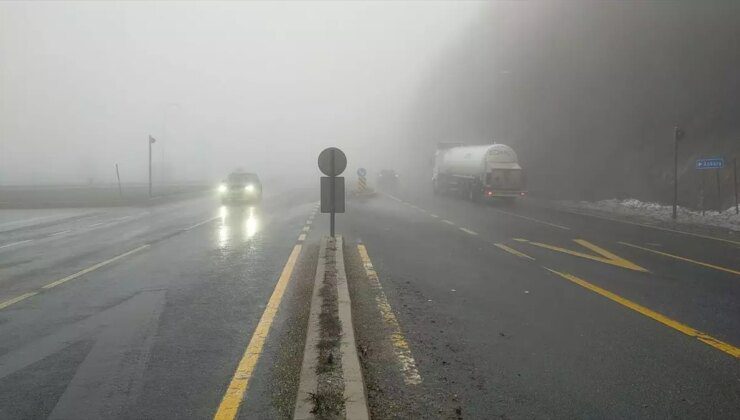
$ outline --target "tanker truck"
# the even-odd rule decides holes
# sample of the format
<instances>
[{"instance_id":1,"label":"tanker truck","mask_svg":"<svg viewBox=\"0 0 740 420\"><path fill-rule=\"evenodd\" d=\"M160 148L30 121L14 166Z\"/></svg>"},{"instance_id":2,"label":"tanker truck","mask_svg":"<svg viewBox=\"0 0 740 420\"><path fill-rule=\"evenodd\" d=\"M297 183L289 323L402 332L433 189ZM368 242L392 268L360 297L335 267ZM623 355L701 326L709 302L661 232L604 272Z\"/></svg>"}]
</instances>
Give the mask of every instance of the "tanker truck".
<instances>
[{"instance_id":1,"label":"tanker truck","mask_svg":"<svg viewBox=\"0 0 740 420\"><path fill-rule=\"evenodd\" d=\"M441 194L453 192L472 201L487 201L500 198L512 200L526 195L525 180L524 172L518 163L517 155L512 148L503 144L497 144L466 146L459 143L441 143L437 147L433 172L433 189L435 194Z\"/></svg>"}]
</instances>

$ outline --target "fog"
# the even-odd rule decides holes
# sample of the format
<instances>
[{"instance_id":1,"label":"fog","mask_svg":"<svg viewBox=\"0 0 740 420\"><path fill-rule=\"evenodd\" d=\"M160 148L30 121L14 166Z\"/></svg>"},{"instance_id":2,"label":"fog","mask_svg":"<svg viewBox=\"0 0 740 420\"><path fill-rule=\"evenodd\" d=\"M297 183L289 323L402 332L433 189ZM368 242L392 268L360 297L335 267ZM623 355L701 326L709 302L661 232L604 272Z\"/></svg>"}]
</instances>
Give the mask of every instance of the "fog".
<instances>
[{"instance_id":1,"label":"fog","mask_svg":"<svg viewBox=\"0 0 740 420\"><path fill-rule=\"evenodd\" d=\"M684 205L697 208L699 191L705 181L706 195L716 201L714 173L694 170L696 158L722 156L730 167L720 173L724 202L719 207L726 208L733 202L731 159L740 155L740 2L643 1L623 2L548 1L544 2L496 2L488 4L458 42L442 53L431 68L408 120L409 148L420 154L431 154L439 141L460 141L479 145L496 141L514 146L528 175L529 190L537 195L558 198L594 199L635 197L666 202L672 200L673 170L673 126L680 125L687 134L679 146L679 202ZM429 173L428 163L409 158L409 165L418 162L419 167L410 173Z\"/></svg>"},{"instance_id":2,"label":"fog","mask_svg":"<svg viewBox=\"0 0 740 420\"><path fill-rule=\"evenodd\" d=\"M114 164L119 164L122 182L144 182L147 178L147 137L156 137L153 154L155 182L211 182L238 167L269 176L316 174L316 155L325 146L336 145L347 151L351 168L360 165L374 167L398 165L395 148L409 136L407 120L434 61L464 35L487 5L475 2L290 3L6 2L0 3L0 185L115 182Z\"/></svg>"},{"instance_id":3,"label":"fog","mask_svg":"<svg viewBox=\"0 0 740 420\"><path fill-rule=\"evenodd\" d=\"M672 131L678 123L688 132L679 155L681 201L695 207L702 174L692 169L696 157L724 156L729 160L740 154L740 72L740 4L731 2L416 2L110 3L106 2L0 3L0 184L110 183L115 181L114 163L119 165L123 182L144 182L147 178L147 138L154 135L154 183L213 182L235 168L258 172L264 177L290 177L306 180L318 175L315 157L324 146L339 146L349 155L349 174L362 165L372 174L383 168L393 168L426 192L431 176L430 159L438 142L505 143L516 148L528 176L529 190L538 195L587 199L629 197L668 201L672 183ZM730 170L721 179L724 191L731 191Z\"/></svg>"}]
</instances>

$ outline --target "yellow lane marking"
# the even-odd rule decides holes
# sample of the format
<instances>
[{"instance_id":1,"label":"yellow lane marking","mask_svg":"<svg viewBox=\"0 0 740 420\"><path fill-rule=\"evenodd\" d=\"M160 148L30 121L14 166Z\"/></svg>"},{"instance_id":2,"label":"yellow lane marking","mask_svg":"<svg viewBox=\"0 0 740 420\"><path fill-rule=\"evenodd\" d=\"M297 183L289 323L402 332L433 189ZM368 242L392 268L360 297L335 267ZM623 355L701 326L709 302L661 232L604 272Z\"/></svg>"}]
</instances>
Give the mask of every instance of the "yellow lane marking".
<instances>
[{"instance_id":1,"label":"yellow lane marking","mask_svg":"<svg viewBox=\"0 0 740 420\"><path fill-rule=\"evenodd\" d=\"M693 337L706 344L722 351L736 358L740 358L740 348L734 346L728 343L726 343L686 325L665 316L652 310L606 290L568 273L563 273L544 267L549 271L558 275L574 283L624 306L665 325L689 336Z\"/></svg>"},{"instance_id":2,"label":"yellow lane marking","mask_svg":"<svg viewBox=\"0 0 740 420\"><path fill-rule=\"evenodd\" d=\"M58 286L71 280L73 280L86 274L93 271L133 254L150 247L150 245L146 244L134 249L107 260L94 265L71 275L55 281L46 285L41 288L45 289L49 289Z\"/></svg>"},{"instance_id":3,"label":"yellow lane marking","mask_svg":"<svg viewBox=\"0 0 740 420\"><path fill-rule=\"evenodd\" d=\"M237 415L255 368L263 349L267 337L281 301L292 274L302 248L301 244L296 244L293 249L285 265L272 294L244 353L237 367L233 377L214 416L216 420L234 419Z\"/></svg>"},{"instance_id":4,"label":"yellow lane marking","mask_svg":"<svg viewBox=\"0 0 740 420\"><path fill-rule=\"evenodd\" d=\"M525 258L531 260L535 260L534 258L519 251L500 243L494 243L495 246L518 257Z\"/></svg>"},{"instance_id":5,"label":"yellow lane marking","mask_svg":"<svg viewBox=\"0 0 740 420\"><path fill-rule=\"evenodd\" d=\"M659 230L706 239L724 242L736 245L740 245L740 241L736 241L732 240L704 235L667 228L646 224L617 219L598 215L563 209L562 211L568 213L589 217L612 221L615 222L627 224Z\"/></svg>"},{"instance_id":6,"label":"yellow lane marking","mask_svg":"<svg viewBox=\"0 0 740 420\"><path fill-rule=\"evenodd\" d=\"M0 309L4 309L12 305L25 299L33 296L37 294L39 292L30 292L24 294L0 303Z\"/></svg>"},{"instance_id":7,"label":"yellow lane marking","mask_svg":"<svg viewBox=\"0 0 740 420\"><path fill-rule=\"evenodd\" d=\"M493 211L504 214L530 221L554 227L565 230L570 230L570 228L568 227L549 222L530 217L497 209L492 209Z\"/></svg>"},{"instance_id":8,"label":"yellow lane marking","mask_svg":"<svg viewBox=\"0 0 740 420\"><path fill-rule=\"evenodd\" d=\"M444 223L454 226L454 223L448 220L444 219L440 220Z\"/></svg>"},{"instance_id":9,"label":"yellow lane marking","mask_svg":"<svg viewBox=\"0 0 740 420\"><path fill-rule=\"evenodd\" d=\"M735 270L711 264L702 262L687 258L663 252L655 250L624 242L619 242L620 244L631 247L654 253L660 255L684 261L707 267L718 270L730 273L737 275L740 275L740 271Z\"/></svg>"},{"instance_id":10,"label":"yellow lane marking","mask_svg":"<svg viewBox=\"0 0 740 420\"><path fill-rule=\"evenodd\" d=\"M520 240L520 242L525 242L543 248L559 252L608 264L613 265L632 270L642 272L648 272L648 270L589 242L582 239L576 239L575 242L584 247L600 255L601 256L597 256L559 247L538 242L533 242L524 240Z\"/></svg>"},{"instance_id":11,"label":"yellow lane marking","mask_svg":"<svg viewBox=\"0 0 740 420\"><path fill-rule=\"evenodd\" d=\"M421 383L422 379L417 369L415 360L411 353L410 347L403 334L397 319L389 303L380 283L377 273L374 268L366 248L362 243L357 246L360 255L371 287L375 289L376 295L375 301L387 326L390 330L390 339L403 374L405 383L409 385L416 385Z\"/></svg>"},{"instance_id":12,"label":"yellow lane marking","mask_svg":"<svg viewBox=\"0 0 740 420\"><path fill-rule=\"evenodd\" d=\"M476 232L463 227L460 227L459 229L464 232L474 236L476 236L479 234Z\"/></svg>"}]
</instances>

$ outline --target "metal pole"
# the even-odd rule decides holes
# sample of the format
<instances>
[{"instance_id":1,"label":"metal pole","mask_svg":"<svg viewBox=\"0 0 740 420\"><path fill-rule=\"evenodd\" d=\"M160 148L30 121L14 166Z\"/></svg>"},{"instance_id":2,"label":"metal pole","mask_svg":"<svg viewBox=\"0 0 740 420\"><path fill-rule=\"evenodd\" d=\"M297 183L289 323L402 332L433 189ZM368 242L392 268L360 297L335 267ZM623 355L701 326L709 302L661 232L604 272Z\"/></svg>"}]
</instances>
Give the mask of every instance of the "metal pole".
<instances>
[{"instance_id":1,"label":"metal pole","mask_svg":"<svg viewBox=\"0 0 740 420\"><path fill-rule=\"evenodd\" d=\"M121 186L120 175L118 165L116 162L115 166L117 179L119 192L119 196L122 197L122 190Z\"/></svg>"},{"instance_id":2,"label":"metal pole","mask_svg":"<svg viewBox=\"0 0 740 420\"><path fill-rule=\"evenodd\" d=\"M672 219L676 220L677 216L677 209L678 187L678 174L677 170L678 156L678 127L675 127L674 130L674 181L673 179L674 187L673 205L672 212Z\"/></svg>"},{"instance_id":3,"label":"metal pole","mask_svg":"<svg viewBox=\"0 0 740 420\"><path fill-rule=\"evenodd\" d=\"M720 169L715 169L716 178L717 190L717 200L718 200L717 204L717 208L718 212L722 212L722 199L721 195L720 176Z\"/></svg>"},{"instance_id":4,"label":"metal pole","mask_svg":"<svg viewBox=\"0 0 740 420\"><path fill-rule=\"evenodd\" d=\"M332 174L330 180L330 200L331 204L330 221L330 235L333 239L335 236L335 174L335 153L334 149L331 149L330 154L331 154L330 163L330 173Z\"/></svg>"},{"instance_id":5,"label":"metal pole","mask_svg":"<svg viewBox=\"0 0 740 420\"><path fill-rule=\"evenodd\" d=\"M737 160L736 156L733 160L733 166L734 170L733 170L734 192L735 202L736 214L740 214L740 209L738 203L738 189L737 168Z\"/></svg>"},{"instance_id":6,"label":"metal pole","mask_svg":"<svg viewBox=\"0 0 740 420\"><path fill-rule=\"evenodd\" d=\"M148 148L149 152L148 157L148 192L150 199L152 196L152 146L151 137L147 140L148 144Z\"/></svg>"}]
</instances>

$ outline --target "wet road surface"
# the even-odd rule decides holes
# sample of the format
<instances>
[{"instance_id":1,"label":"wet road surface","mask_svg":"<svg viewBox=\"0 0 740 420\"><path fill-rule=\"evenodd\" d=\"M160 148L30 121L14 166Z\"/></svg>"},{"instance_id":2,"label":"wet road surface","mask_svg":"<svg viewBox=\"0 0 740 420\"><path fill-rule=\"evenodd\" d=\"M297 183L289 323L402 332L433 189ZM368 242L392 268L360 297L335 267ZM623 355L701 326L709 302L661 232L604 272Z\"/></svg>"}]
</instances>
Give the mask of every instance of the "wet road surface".
<instances>
[{"instance_id":1,"label":"wet road surface","mask_svg":"<svg viewBox=\"0 0 740 420\"><path fill-rule=\"evenodd\" d=\"M738 416L740 393L740 241L728 236L702 237L550 210L522 202L515 206L477 204L450 197L414 192L352 202L341 224L347 243L356 243L353 298L357 317L365 321L357 343L364 351L371 410L377 418L407 417L484 418L727 418ZM397 349L408 348L422 380L418 385L408 383L407 359ZM383 295L380 299L375 288L365 286L377 274ZM390 307L397 322L387 320Z\"/></svg>"},{"instance_id":2,"label":"wet road surface","mask_svg":"<svg viewBox=\"0 0 740 420\"><path fill-rule=\"evenodd\" d=\"M418 192L348 200L347 213L337 217L338 231L345 236L345 257L357 338L371 413L376 418L734 418L740 406L740 242L731 236L701 230L690 234L554 211L524 202L514 206L486 205ZM316 188L274 191L258 206L223 206L212 196L144 208L76 210L56 215L36 214L4 220L0 234L0 418L209 418L237 403L239 418L290 418L295 400L319 238L328 231L327 215L316 215Z\"/></svg>"},{"instance_id":3,"label":"wet road surface","mask_svg":"<svg viewBox=\"0 0 740 420\"><path fill-rule=\"evenodd\" d=\"M210 418L214 415L236 366L261 317L280 274L315 203L315 191L297 189L267 196L261 205L224 207L213 196L140 209L103 209L8 226L0 237L0 418ZM244 418L278 417L292 410L292 399L273 391L289 387L293 376L285 371L292 366L271 366L271 362L285 356L277 343L293 313L287 310L274 322L273 339L264 346L264 363L258 366L248 399L249 407L241 413ZM291 300L296 287L285 298Z\"/></svg>"}]
</instances>

